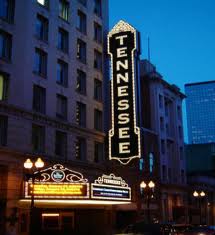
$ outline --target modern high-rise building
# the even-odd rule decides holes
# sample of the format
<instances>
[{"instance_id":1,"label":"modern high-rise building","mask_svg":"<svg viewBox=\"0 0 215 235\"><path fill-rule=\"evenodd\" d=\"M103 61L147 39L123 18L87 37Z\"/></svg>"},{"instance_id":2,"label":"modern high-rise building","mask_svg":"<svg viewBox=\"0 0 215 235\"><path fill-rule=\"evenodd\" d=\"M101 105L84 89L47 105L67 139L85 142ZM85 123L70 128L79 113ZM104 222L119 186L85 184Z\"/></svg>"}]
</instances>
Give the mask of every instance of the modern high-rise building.
<instances>
[{"instance_id":1,"label":"modern high-rise building","mask_svg":"<svg viewBox=\"0 0 215 235\"><path fill-rule=\"evenodd\" d=\"M189 144L199 144L215 142L215 111L214 113L215 107L215 81L205 81L207 82L190 83L185 85L185 93L187 97L186 100L187 122L188 126L188 138Z\"/></svg>"},{"instance_id":2,"label":"modern high-rise building","mask_svg":"<svg viewBox=\"0 0 215 235\"><path fill-rule=\"evenodd\" d=\"M153 180L155 183L157 193L157 210L162 211L161 220L166 221L172 220L179 222L186 222L186 216L187 198L186 187L187 183L186 176L186 163L184 155L184 141L182 115L182 102L185 96L177 86L169 84L157 71L156 67L146 60L140 61L140 78L139 91L140 89L139 108L141 113L140 118L140 123L142 135L142 150L143 172L142 176L147 181Z\"/></svg>"},{"instance_id":3,"label":"modern high-rise building","mask_svg":"<svg viewBox=\"0 0 215 235\"><path fill-rule=\"evenodd\" d=\"M108 0L0 0L0 146L0 234L2 234L14 224L17 234L28 234L28 212L18 202L22 195L23 170L23 163L27 157L34 161L39 155L45 162L45 166L49 163L64 163L74 170L83 173L88 179L97 177L104 172L104 115L106 95L108 84L108 64L106 52L106 41L108 29ZM105 230L100 230L96 218L100 221L99 224L104 224L108 216L96 207L89 208L85 204L80 211L77 205L70 210L70 216L71 224L78 234L86 234L82 231L90 226L93 235L95 226L98 233ZM42 234L46 230L37 232ZM68 213L68 208L63 212Z\"/></svg>"}]
</instances>

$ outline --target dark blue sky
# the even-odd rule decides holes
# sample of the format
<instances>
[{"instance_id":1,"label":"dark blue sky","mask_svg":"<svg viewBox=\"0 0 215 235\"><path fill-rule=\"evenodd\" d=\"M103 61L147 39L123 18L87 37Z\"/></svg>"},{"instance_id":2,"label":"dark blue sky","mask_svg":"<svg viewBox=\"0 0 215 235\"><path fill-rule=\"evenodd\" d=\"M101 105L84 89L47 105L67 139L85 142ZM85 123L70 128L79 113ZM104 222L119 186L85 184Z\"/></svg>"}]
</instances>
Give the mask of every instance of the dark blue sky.
<instances>
[{"instance_id":1,"label":"dark blue sky","mask_svg":"<svg viewBox=\"0 0 215 235\"><path fill-rule=\"evenodd\" d=\"M161 73L167 82L176 84L184 93L184 84L186 83L211 80L215 80L215 0L132 0L109 0L110 29L121 19L125 20L141 32L142 58L147 58L147 37L149 36L150 40L151 62L157 67L157 71ZM186 124L184 121L185 129L185 138L186 136Z\"/></svg>"}]
</instances>

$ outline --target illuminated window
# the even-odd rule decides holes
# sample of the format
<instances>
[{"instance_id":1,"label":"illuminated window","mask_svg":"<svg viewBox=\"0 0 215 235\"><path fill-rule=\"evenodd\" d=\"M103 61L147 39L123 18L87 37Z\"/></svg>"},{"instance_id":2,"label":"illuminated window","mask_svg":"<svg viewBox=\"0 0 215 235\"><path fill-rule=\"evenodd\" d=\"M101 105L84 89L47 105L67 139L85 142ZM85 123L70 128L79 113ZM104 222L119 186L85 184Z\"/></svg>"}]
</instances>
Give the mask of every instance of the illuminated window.
<instances>
[{"instance_id":1,"label":"illuminated window","mask_svg":"<svg viewBox=\"0 0 215 235\"><path fill-rule=\"evenodd\" d=\"M66 53L68 53L69 47L69 33L65 30L61 28L59 28L58 33L58 46L57 46L59 50L61 50Z\"/></svg>"},{"instance_id":2,"label":"illuminated window","mask_svg":"<svg viewBox=\"0 0 215 235\"><path fill-rule=\"evenodd\" d=\"M76 107L76 118L77 124L83 127L86 127L86 104L80 103L82 102L77 102Z\"/></svg>"},{"instance_id":3,"label":"illuminated window","mask_svg":"<svg viewBox=\"0 0 215 235\"><path fill-rule=\"evenodd\" d=\"M35 51L35 56L34 69L34 73L35 73L40 76L46 78L47 74L47 53L40 49L36 48Z\"/></svg>"},{"instance_id":4,"label":"illuminated window","mask_svg":"<svg viewBox=\"0 0 215 235\"><path fill-rule=\"evenodd\" d=\"M86 73L80 70L77 70L77 80L76 91L80 93L81 94L86 95Z\"/></svg>"},{"instance_id":5,"label":"illuminated window","mask_svg":"<svg viewBox=\"0 0 215 235\"><path fill-rule=\"evenodd\" d=\"M100 51L94 50L94 68L98 69L98 70L102 71L102 53L98 52Z\"/></svg>"},{"instance_id":6,"label":"illuminated window","mask_svg":"<svg viewBox=\"0 0 215 235\"><path fill-rule=\"evenodd\" d=\"M38 39L42 40L47 42L48 40L48 29L49 23L47 18L43 17L43 16L38 14L37 16L36 25L36 35Z\"/></svg>"},{"instance_id":7,"label":"illuminated window","mask_svg":"<svg viewBox=\"0 0 215 235\"><path fill-rule=\"evenodd\" d=\"M94 112L94 128L99 131L103 131L103 122L102 111L101 111L97 109L95 109Z\"/></svg>"},{"instance_id":8,"label":"illuminated window","mask_svg":"<svg viewBox=\"0 0 215 235\"><path fill-rule=\"evenodd\" d=\"M59 118L66 120L67 118L67 98L65 96L57 94L57 107L56 116Z\"/></svg>"},{"instance_id":9,"label":"illuminated window","mask_svg":"<svg viewBox=\"0 0 215 235\"><path fill-rule=\"evenodd\" d=\"M77 27L79 31L85 34L86 34L87 30L87 20L86 16L82 11L78 10L78 23Z\"/></svg>"},{"instance_id":10,"label":"illuminated window","mask_svg":"<svg viewBox=\"0 0 215 235\"><path fill-rule=\"evenodd\" d=\"M44 153L45 149L45 127L43 126L38 125L34 124L32 124L32 148L34 152L40 153Z\"/></svg>"},{"instance_id":11,"label":"illuminated window","mask_svg":"<svg viewBox=\"0 0 215 235\"><path fill-rule=\"evenodd\" d=\"M67 87L68 83L68 64L65 62L61 60L58 60L57 65L57 83L65 87Z\"/></svg>"},{"instance_id":12,"label":"illuminated window","mask_svg":"<svg viewBox=\"0 0 215 235\"><path fill-rule=\"evenodd\" d=\"M49 5L49 0L37 0L38 3L46 7L50 6Z\"/></svg>"},{"instance_id":13,"label":"illuminated window","mask_svg":"<svg viewBox=\"0 0 215 235\"><path fill-rule=\"evenodd\" d=\"M67 21L69 20L69 2L65 0L59 0L59 16L63 19Z\"/></svg>"},{"instance_id":14,"label":"illuminated window","mask_svg":"<svg viewBox=\"0 0 215 235\"><path fill-rule=\"evenodd\" d=\"M86 158L86 141L85 139L81 137L77 137L75 145L75 149L76 155L75 155L77 160L85 160Z\"/></svg>"},{"instance_id":15,"label":"illuminated window","mask_svg":"<svg viewBox=\"0 0 215 235\"><path fill-rule=\"evenodd\" d=\"M62 157L66 157L67 155L67 133L60 131L56 131L55 146L55 154L58 156Z\"/></svg>"},{"instance_id":16,"label":"illuminated window","mask_svg":"<svg viewBox=\"0 0 215 235\"><path fill-rule=\"evenodd\" d=\"M102 43L102 26L95 22L94 23L94 40L99 43Z\"/></svg>"},{"instance_id":17,"label":"illuminated window","mask_svg":"<svg viewBox=\"0 0 215 235\"><path fill-rule=\"evenodd\" d=\"M80 39L78 39L77 42L77 59L79 59L82 63L86 63L86 43Z\"/></svg>"},{"instance_id":18,"label":"illuminated window","mask_svg":"<svg viewBox=\"0 0 215 235\"><path fill-rule=\"evenodd\" d=\"M33 90L33 110L37 112L39 112L45 114L46 110L46 89L40 86L36 85L34 85Z\"/></svg>"},{"instance_id":19,"label":"illuminated window","mask_svg":"<svg viewBox=\"0 0 215 235\"><path fill-rule=\"evenodd\" d=\"M2 73L0 73L0 101L7 100L8 96L9 82L9 78L8 74Z\"/></svg>"},{"instance_id":20,"label":"illuminated window","mask_svg":"<svg viewBox=\"0 0 215 235\"><path fill-rule=\"evenodd\" d=\"M98 80L99 79L94 79L94 99L96 99L98 101L102 101L102 81Z\"/></svg>"},{"instance_id":21,"label":"illuminated window","mask_svg":"<svg viewBox=\"0 0 215 235\"><path fill-rule=\"evenodd\" d=\"M101 17L102 15L102 0L94 0L94 12L97 16Z\"/></svg>"},{"instance_id":22,"label":"illuminated window","mask_svg":"<svg viewBox=\"0 0 215 235\"><path fill-rule=\"evenodd\" d=\"M94 157L94 162L95 162L97 163L102 161L103 159L103 150L104 152L103 147L103 143L97 142L95 142Z\"/></svg>"},{"instance_id":23,"label":"illuminated window","mask_svg":"<svg viewBox=\"0 0 215 235\"><path fill-rule=\"evenodd\" d=\"M8 117L6 116L0 115L0 145L2 146L6 146L7 144L7 137L8 121Z\"/></svg>"},{"instance_id":24,"label":"illuminated window","mask_svg":"<svg viewBox=\"0 0 215 235\"><path fill-rule=\"evenodd\" d=\"M0 31L0 58L5 60L9 60L10 62L11 58L12 44L12 36L6 32L1 30Z\"/></svg>"},{"instance_id":25,"label":"illuminated window","mask_svg":"<svg viewBox=\"0 0 215 235\"><path fill-rule=\"evenodd\" d=\"M0 0L0 18L1 18L6 21L10 23L12 23L14 20L14 11L15 1L13 0Z\"/></svg>"},{"instance_id":26,"label":"illuminated window","mask_svg":"<svg viewBox=\"0 0 215 235\"><path fill-rule=\"evenodd\" d=\"M151 174L153 172L154 164L154 157L153 153L149 153L149 170Z\"/></svg>"},{"instance_id":27,"label":"illuminated window","mask_svg":"<svg viewBox=\"0 0 215 235\"><path fill-rule=\"evenodd\" d=\"M139 161L139 170L142 171L144 167L144 159L142 157Z\"/></svg>"}]
</instances>

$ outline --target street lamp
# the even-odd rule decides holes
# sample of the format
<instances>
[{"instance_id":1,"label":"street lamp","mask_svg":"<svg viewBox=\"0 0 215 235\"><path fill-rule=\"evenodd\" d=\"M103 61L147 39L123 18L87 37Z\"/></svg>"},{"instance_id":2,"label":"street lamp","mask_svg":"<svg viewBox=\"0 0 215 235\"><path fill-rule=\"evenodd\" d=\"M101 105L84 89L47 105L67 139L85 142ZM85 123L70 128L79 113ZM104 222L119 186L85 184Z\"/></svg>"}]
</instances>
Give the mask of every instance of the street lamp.
<instances>
[{"instance_id":1,"label":"street lamp","mask_svg":"<svg viewBox=\"0 0 215 235\"><path fill-rule=\"evenodd\" d=\"M202 224L202 200L206 195L207 194L203 191L199 192L195 191L194 190L193 195L197 200L198 198L198 202L200 210L200 224Z\"/></svg>"},{"instance_id":2,"label":"street lamp","mask_svg":"<svg viewBox=\"0 0 215 235\"><path fill-rule=\"evenodd\" d=\"M34 174L35 171L38 170L40 171L44 166L44 164L43 160L39 157L40 158L37 158L36 162L33 163L30 158L26 159L26 161L24 163L24 168L29 171L28 172L26 175L28 180L31 179L32 183L31 184L31 196L30 213L29 230L29 234L31 235L33 234L33 230L32 226L33 222L33 218L34 202L34 187L35 179L37 175L38 174Z\"/></svg>"},{"instance_id":3,"label":"street lamp","mask_svg":"<svg viewBox=\"0 0 215 235\"><path fill-rule=\"evenodd\" d=\"M148 184L143 181L140 184L140 191L142 196L144 196L144 191L146 192L147 208L147 222L150 223L150 199L153 198L153 194L155 186L155 183L153 181L149 181L149 183Z\"/></svg>"}]
</instances>

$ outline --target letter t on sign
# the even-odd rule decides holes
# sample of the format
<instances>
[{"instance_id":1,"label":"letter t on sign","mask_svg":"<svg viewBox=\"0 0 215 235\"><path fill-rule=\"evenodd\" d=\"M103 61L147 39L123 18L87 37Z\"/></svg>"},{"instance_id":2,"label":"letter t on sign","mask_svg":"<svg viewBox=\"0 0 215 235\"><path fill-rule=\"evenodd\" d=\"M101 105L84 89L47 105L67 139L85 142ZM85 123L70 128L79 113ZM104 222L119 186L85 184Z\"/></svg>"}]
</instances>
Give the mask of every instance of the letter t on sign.
<instances>
[{"instance_id":1,"label":"letter t on sign","mask_svg":"<svg viewBox=\"0 0 215 235\"><path fill-rule=\"evenodd\" d=\"M127 35L121 35L123 36L119 36L115 38L120 40L120 45L123 45L124 43L124 38L127 38Z\"/></svg>"}]
</instances>

